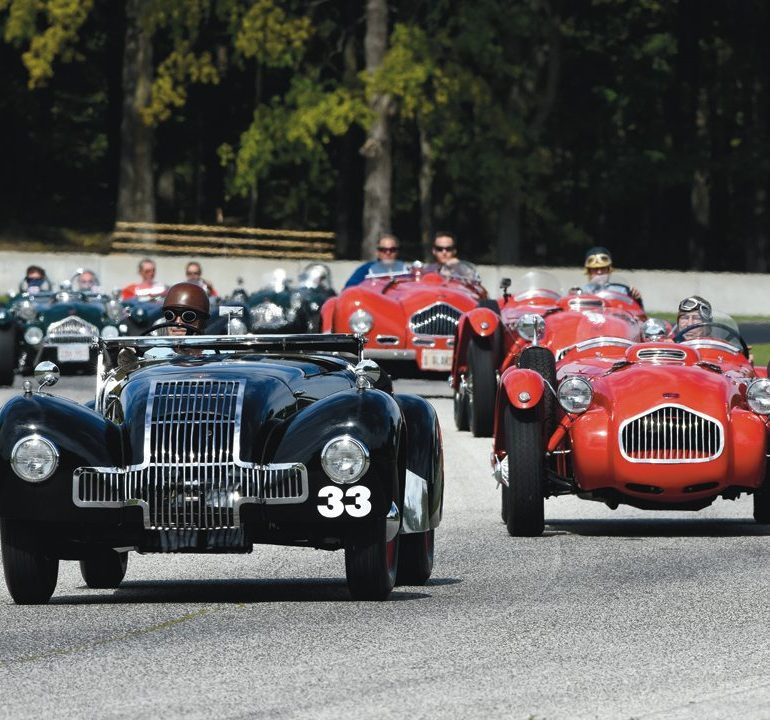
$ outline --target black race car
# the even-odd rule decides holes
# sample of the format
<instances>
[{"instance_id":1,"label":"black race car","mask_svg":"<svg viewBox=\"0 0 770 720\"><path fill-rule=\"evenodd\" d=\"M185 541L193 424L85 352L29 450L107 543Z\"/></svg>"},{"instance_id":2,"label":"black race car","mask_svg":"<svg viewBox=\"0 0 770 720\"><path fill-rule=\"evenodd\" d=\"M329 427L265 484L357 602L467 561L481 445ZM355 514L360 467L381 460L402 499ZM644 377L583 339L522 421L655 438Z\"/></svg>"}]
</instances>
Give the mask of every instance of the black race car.
<instances>
[{"instance_id":1,"label":"black race car","mask_svg":"<svg viewBox=\"0 0 770 720\"><path fill-rule=\"evenodd\" d=\"M35 370L41 390L33 393L31 380L0 412L0 521L3 563L8 590L16 603L46 603L56 587L59 560L78 560L87 586L113 589L124 579L129 548L143 552L249 553L255 543L307 546L331 550L344 549L348 586L354 599L385 599L396 583L423 584L432 572L434 531L442 515L443 471L441 436L435 410L419 396L393 394L389 379L372 360L361 360L362 341L354 335L136 337L101 340L95 401L86 406L42 392L45 386L56 382L59 370L50 362Z\"/></svg>"}]
</instances>

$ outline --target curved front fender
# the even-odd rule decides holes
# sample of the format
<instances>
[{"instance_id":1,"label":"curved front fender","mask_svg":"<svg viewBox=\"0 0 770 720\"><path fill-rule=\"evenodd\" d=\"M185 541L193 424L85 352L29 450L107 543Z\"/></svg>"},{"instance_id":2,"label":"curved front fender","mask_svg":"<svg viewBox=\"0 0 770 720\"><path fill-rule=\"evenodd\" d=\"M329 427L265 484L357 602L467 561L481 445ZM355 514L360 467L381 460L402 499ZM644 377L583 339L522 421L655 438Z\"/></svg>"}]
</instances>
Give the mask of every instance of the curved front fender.
<instances>
[{"instance_id":1,"label":"curved front fender","mask_svg":"<svg viewBox=\"0 0 770 720\"><path fill-rule=\"evenodd\" d=\"M545 382L542 376L534 370L529 369L509 368L501 378L501 384L510 403L518 409L531 409L538 405L546 390Z\"/></svg>"},{"instance_id":2,"label":"curved front fender","mask_svg":"<svg viewBox=\"0 0 770 720\"><path fill-rule=\"evenodd\" d=\"M472 310L467 313L467 320L471 328L475 334L481 337L489 337L493 335L500 323L500 316L488 308L480 307Z\"/></svg>"},{"instance_id":3,"label":"curved front fender","mask_svg":"<svg viewBox=\"0 0 770 720\"><path fill-rule=\"evenodd\" d=\"M333 329L333 322L334 314L337 298L333 297L327 300L322 306L320 311L321 325L321 332L327 333L331 333Z\"/></svg>"}]
</instances>

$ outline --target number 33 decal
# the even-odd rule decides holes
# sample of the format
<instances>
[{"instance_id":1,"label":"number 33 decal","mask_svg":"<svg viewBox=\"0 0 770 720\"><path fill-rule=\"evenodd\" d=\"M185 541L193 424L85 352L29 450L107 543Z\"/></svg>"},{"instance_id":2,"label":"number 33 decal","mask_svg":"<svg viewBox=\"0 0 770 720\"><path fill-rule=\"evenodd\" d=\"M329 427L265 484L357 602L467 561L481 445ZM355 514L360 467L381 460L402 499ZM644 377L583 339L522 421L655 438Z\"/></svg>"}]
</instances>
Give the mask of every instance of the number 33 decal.
<instances>
[{"instance_id":1,"label":"number 33 decal","mask_svg":"<svg viewBox=\"0 0 770 720\"><path fill-rule=\"evenodd\" d=\"M316 507L321 515L328 518L336 518L346 512L353 517L363 517L369 514L371 510L371 504L369 500L371 492L367 486L353 486L344 491L339 486L325 486L318 491L318 498L326 501L326 504L320 504ZM344 503L343 498L350 498L354 500L353 504Z\"/></svg>"}]
</instances>

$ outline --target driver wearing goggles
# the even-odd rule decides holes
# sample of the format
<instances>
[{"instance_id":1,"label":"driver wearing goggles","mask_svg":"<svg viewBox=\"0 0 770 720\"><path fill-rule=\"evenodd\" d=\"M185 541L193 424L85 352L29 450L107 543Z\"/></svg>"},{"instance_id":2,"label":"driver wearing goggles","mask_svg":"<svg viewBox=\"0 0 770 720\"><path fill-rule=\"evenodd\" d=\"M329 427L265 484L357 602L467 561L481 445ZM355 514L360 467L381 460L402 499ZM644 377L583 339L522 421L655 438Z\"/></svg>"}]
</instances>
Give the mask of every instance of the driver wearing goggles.
<instances>
[{"instance_id":1,"label":"driver wearing goggles","mask_svg":"<svg viewBox=\"0 0 770 720\"><path fill-rule=\"evenodd\" d=\"M164 301L163 310L164 324L167 328L167 334L174 336L197 335L203 334L205 325L210 316L210 305L208 295L198 284L183 282L174 285L169 290Z\"/></svg>"},{"instance_id":2,"label":"driver wearing goggles","mask_svg":"<svg viewBox=\"0 0 770 720\"><path fill-rule=\"evenodd\" d=\"M710 336L711 329L706 325L712 321L713 313L711 303L699 295L693 295L685 298L679 303L676 327L674 329L674 336L689 327L694 328L682 334L685 339L693 339Z\"/></svg>"},{"instance_id":3,"label":"driver wearing goggles","mask_svg":"<svg viewBox=\"0 0 770 720\"><path fill-rule=\"evenodd\" d=\"M613 264L610 252L607 248L600 246L596 246L589 249L586 253L584 263L584 267L588 280L588 285L607 285L610 281L610 275L613 270ZM633 299L641 305L643 305L641 295L638 289L634 287L630 287L628 292Z\"/></svg>"}]
</instances>

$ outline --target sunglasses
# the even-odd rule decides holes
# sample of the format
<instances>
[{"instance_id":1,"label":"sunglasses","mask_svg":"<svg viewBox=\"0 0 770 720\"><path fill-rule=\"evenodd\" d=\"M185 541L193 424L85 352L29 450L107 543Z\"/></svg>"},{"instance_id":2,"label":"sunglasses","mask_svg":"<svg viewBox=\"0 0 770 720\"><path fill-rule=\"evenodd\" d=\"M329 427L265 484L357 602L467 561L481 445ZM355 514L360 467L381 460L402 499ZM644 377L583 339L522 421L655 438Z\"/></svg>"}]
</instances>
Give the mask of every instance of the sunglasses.
<instances>
[{"instance_id":1,"label":"sunglasses","mask_svg":"<svg viewBox=\"0 0 770 720\"><path fill-rule=\"evenodd\" d=\"M691 296L681 301L679 305L679 312L682 313L691 312L697 310L703 320L710 320L712 317L712 307L708 302L696 296Z\"/></svg>"},{"instance_id":2,"label":"sunglasses","mask_svg":"<svg viewBox=\"0 0 770 720\"><path fill-rule=\"evenodd\" d=\"M377 251L382 253L389 254L394 254L398 252L398 248L394 247L377 247Z\"/></svg>"},{"instance_id":3,"label":"sunglasses","mask_svg":"<svg viewBox=\"0 0 770 720\"><path fill-rule=\"evenodd\" d=\"M167 322L172 322L179 318L186 324L191 324L198 320L199 316L197 312L190 310L180 312L169 309L169 310L164 311L164 316Z\"/></svg>"},{"instance_id":4,"label":"sunglasses","mask_svg":"<svg viewBox=\"0 0 770 720\"><path fill-rule=\"evenodd\" d=\"M444 246L434 245L432 249L436 252L447 252L452 253L456 250L455 246Z\"/></svg>"},{"instance_id":5,"label":"sunglasses","mask_svg":"<svg viewBox=\"0 0 770 720\"><path fill-rule=\"evenodd\" d=\"M187 271L186 274L188 276L199 276L202 274L201 271Z\"/></svg>"}]
</instances>

